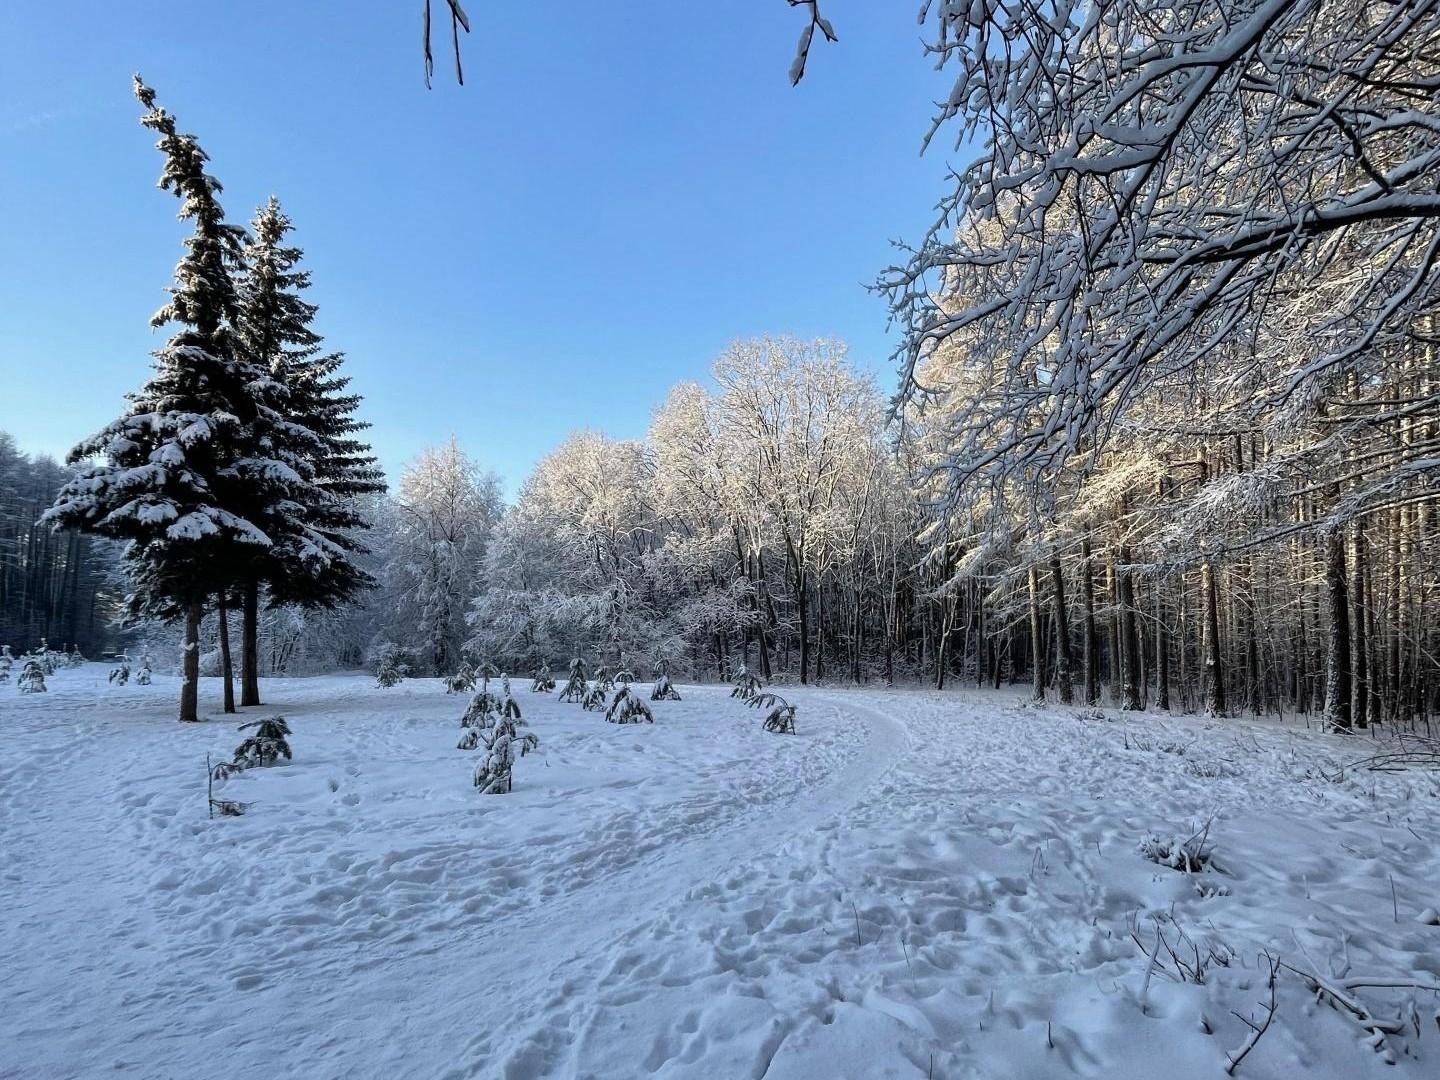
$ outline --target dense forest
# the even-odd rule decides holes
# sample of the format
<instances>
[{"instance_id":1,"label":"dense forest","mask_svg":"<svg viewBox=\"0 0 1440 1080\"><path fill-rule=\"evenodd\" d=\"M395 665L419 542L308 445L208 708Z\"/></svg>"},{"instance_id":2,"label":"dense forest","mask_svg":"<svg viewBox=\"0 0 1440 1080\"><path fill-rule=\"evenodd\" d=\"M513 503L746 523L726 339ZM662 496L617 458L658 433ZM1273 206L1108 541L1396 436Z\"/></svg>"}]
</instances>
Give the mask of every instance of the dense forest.
<instances>
[{"instance_id":1,"label":"dense forest","mask_svg":"<svg viewBox=\"0 0 1440 1080\"><path fill-rule=\"evenodd\" d=\"M43 641L57 648L77 647L84 655L95 657L114 647L116 640L116 606L123 587L116 578L114 553L111 544L72 532L58 533L36 524L68 476L67 470L50 459L29 457L19 451L10 435L0 430L0 644L8 644L15 653L38 649Z\"/></svg>"}]
</instances>

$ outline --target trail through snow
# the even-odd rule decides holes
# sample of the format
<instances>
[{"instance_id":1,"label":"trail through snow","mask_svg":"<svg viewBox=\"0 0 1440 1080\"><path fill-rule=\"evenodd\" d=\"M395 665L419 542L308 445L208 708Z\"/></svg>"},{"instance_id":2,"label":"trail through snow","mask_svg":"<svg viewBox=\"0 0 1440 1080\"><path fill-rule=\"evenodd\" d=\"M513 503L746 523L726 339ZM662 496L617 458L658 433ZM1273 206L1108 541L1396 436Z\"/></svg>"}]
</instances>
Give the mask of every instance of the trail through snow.
<instances>
[{"instance_id":1,"label":"trail through snow","mask_svg":"<svg viewBox=\"0 0 1440 1080\"><path fill-rule=\"evenodd\" d=\"M1036 710L1007 695L799 689L799 736L773 736L722 688L681 687L685 701L656 703L656 724L620 727L549 696L515 691L542 748L518 763L514 795L480 798L468 785L474 755L454 749L465 701L422 679L383 691L361 676L269 682L270 705L237 720L281 711L293 725L294 763L229 780L222 794L255 803L242 819L206 819L203 757L226 756L240 737L227 718L184 728L170 720L175 683L108 689L98 666L56 674L50 695L0 700L8 752L0 762L0 905L11 931L0 938L0 1077L645 1077L829 1080L880 1077L1216 1077L1243 1039L1265 993L1262 948L1334 979L1357 973L1440 983L1440 929L1416 917L1440 902L1440 785L1424 774L1364 774L1329 780L1358 744L1266 724ZM1403 989L1356 990L1377 1016L1413 1018L1415 1030L1365 1045L1366 1031L1290 977L1280 983L1277 1019L1238 1076L1431 1076L1440 1058L1440 994ZM1211 817L1217 872L1191 876L1144 860L1135 847L1146 835L1184 835ZM1217 957L1202 985L1155 977L1140 1000L1146 948L1158 930Z\"/></svg>"}]
</instances>

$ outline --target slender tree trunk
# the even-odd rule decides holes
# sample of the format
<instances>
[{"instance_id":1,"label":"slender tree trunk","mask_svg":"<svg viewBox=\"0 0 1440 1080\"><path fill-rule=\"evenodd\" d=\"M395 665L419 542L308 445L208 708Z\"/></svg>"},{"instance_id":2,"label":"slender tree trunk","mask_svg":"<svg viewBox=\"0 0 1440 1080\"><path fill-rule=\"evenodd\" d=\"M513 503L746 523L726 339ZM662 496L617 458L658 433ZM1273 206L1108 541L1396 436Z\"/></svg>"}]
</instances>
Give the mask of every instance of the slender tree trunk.
<instances>
[{"instance_id":1,"label":"slender tree trunk","mask_svg":"<svg viewBox=\"0 0 1440 1080\"><path fill-rule=\"evenodd\" d=\"M1348 730L1352 725L1352 688L1350 662L1351 643L1344 533L1338 528L1329 531L1325 536L1326 584L1330 618L1330 631L1328 641L1325 717L1327 725L1335 729Z\"/></svg>"},{"instance_id":2,"label":"slender tree trunk","mask_svg":"<svg viewBox=\"0 0 1440 1080\"><path fill-rule=\"evenodd\" d=\"M1029 605L1031 638L1032 700L1039 702L1044 701L1043 637L1039 596L1039 569L1032 563L1028 571Z\"/></svg>"},{"instance_id":3,"label":"slender tree trunk","mask_svg":"<svg viewBox=\"0 0 1440 1080\"><path fill-rule=\"evenodd\" d=\"M1165 596L1166 591L1164 578L1157 577L1155 587L1156 622L1154 642L1156 674L1156 694L1155 705L1157 709L1167 711L1171 709L1170 692L1170 633L1168 621L1169 614Z\"/></svg>"},{"instance_id":4,"label":"slender tree trunk","mask_svg":"<svg viewBox=\"0 0 1440 1080\"><path fill-rule=\"evenodd\" d=\"M1081 566L1083 603L1084 607L1083 632L1084 698L1087 706L1096 706L1099 700L1098 675L1098 643L1096 629L1094 579L1090 543L1087 538L1082 544L1082 561Z\"/></svg>"},{"instance_id":5,"label":"slender tree trunk","mask_svg":"<svg viewBox=\"0 0 1440 1080\"><path fill-rule=\"evenodd\" d=\"M1122 568L1119 572L1119 582L1124 658L1123 691L1122 710L1137 711L1142 708L1140 689L1140 649L1135 604L1133 577L1128 567L1132 557L1129 545L1123 545L1120 552Z\"/></svg>"},{"instance_id":6,"label":"slender tree trunk","mask_svg":"<svg viewBox=\"0 0 1440 1080\"><path fill-rule=\"evenodd\" d=\"M221 655L223 688L223 711L228 714L236 713L232 659L229 628L229 611L225 591L221 590L218 595L217 611L219 643Z\"/></svg>"},{"instance_id":7,"label":"slender tree trunk","mask_svg":"<svg viewBox=\"0 0 1440 1080\"><path fill-rule=\"evenodd\" d=\"M1352 719L1357 728L1368 728L1369 680L1367 621L1368 598L1366 593L1367 553L1363 525L1357 523L1354 528L1352 590L1353 594L1352 657L1353 690L1352 705Z\"/></svg>"},{"instance_id":8,"label":"slender tree trunk","mask_svg":"<svg viewBox=\"0 0 1440 1080\"><path fill-rule=\"evenodd\" d=\"M1111 607L1111 613L1107 623L1109 641L1107 651L1108 683L1110 696L1113 703L1118 705L1122 700L1121 681L1121 627L1119 585L1115 559L1112 553L1106 560L1107 594Z\"/></svg>"},{"instance_id":9,"label":"slender tree trunk","mask_svg":"<svg viewBox=\"0 0 1440 1080\"><path fill-rule=\"evenodd\" d=\"M1207 712L1218 717L1226 713L1225 683L1219 637L1218 601L1213 561L1206 557L1201 566L1202 640L1203 664Z\"/></svg>"},{"instance_id":10,"label":"slender tree trunk","mask_svg":"<svg viewBox=\"0 0 1440 1080\"><path fill-rule=\"evenodd\" d=\"M186 610L182 648L182 684L179 721L184 722L198 722L198 697L200 628L203 611L203 600L197 598L189 603Z\"/></svg>"},{"instance_id":11,"label":"slender tree trunk","mask_svg":"<svg viewBox=\"0 0 1440 1080\"><path fill-rule=\"evenodd\" d=\"M261 704L258 680L258 645L259 587L257 582L251 581L245 584L242 605L242 653L241 706L257 706Z\"/></svg>"},{"instance_id":12,"label":"slender tree trunk","mask_svg":"<svg viewBox=\"0 0 1440 1080\"><path fill-rule=\"evenodd\" d=\"M1050 571L1053 589L1056 632L1056 652L1057 662L1056 673L1060 702L1065 705L1073 704L1074 699L1072 667L1073 662L1063 570L1059 554L1052 554L1050 561Z\"/></svg>"}]
</instances>

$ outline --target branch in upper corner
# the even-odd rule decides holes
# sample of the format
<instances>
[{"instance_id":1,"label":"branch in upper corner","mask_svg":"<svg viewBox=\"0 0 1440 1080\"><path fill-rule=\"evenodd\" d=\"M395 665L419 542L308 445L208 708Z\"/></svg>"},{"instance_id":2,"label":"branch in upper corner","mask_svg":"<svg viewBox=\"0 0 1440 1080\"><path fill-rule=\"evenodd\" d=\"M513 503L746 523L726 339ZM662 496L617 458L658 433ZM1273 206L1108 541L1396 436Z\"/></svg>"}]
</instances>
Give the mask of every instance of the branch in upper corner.
<instances>
[{"instance_id":1,"label":"branch in upper corner","mask_svg":"<svg viewBox=\"0 0 1440 1080\"><path fill-rule=\"evenodd\" d=\"M789 70L789 75L792 85L797 85L804 76L814 32L818 28L826 40L834 43L838 39L829 21L822 16L819 9L819 0L786 0L791 7L805 7L809 9L810 19L801 34L795 57Z\"/></svg>"},{"instance_id":2,"label":"branch in upper corner","mask_svg":"<svg viewBox=\"0 0 1440 1080\"><path fill-rule=\"evenodd\" d=\"M458 32L462 29L468 34L470 30L469 20L459 0L445 0L450 10L452 25L452 43L455 61L457 83L463 86L464 81ZM432 46L431 0L425 0L423 15L423 44L426 87L431 88L434 65Z\"/></svg>"}]
</instances>

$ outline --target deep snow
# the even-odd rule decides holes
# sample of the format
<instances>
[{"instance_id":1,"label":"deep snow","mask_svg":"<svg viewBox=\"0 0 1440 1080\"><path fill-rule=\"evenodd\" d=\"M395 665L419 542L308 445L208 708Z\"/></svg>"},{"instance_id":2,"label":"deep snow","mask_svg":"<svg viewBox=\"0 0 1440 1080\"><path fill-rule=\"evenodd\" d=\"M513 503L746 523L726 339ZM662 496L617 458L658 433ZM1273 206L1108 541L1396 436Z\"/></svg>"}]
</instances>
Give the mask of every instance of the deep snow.
<instances>
[{"instance_id":1,"label":"deep snow","mask_svg":"<svg viewBox=\"0 0 1440 1080\"><path fill-rule=\"evenodd\" d=\"M454 749L466 700L422 679L385 691L363 676L268 681L268 707L190 727L174 723L175 680L111 689L99 664L51 677L49 694L23 697L0 686L0 1077L668 1077L838 1080L842 1078L1217 1077L1243 1042L1269 996L1262 950L1332 980L1440 982L1440 928L1418 918L1440 904L1440 780L1418 772L1333 774L1371 745L1260 723L1035 709L1004 694L796 689L798 736L765 735L760 716L715 688L681 687L683 702L654 702L655 725L624 726L514 686L540 750L518 762L513 795L479 797L469 785L475 755ZM1440 994L1365 985L1350 994L1382 1021L1404 1017L1407 1031L1366 1044L1363 1027L1282 968L1275 1021L1235 1075L1257 1078L1433 1077L1440 1073ZM243 818L206 819L204 755L226 756L240 739L233 724L273 712L290 719L295 762L230 779L222 795L254 803ZM1226 957L1200 985L1175 983L1157 969L1140 1000L1156 928ZM1185 837L1209 819L1217 872L1192 876L1144 860L1136 846L1148 835Z\"/></svg>"}]
</instances>

